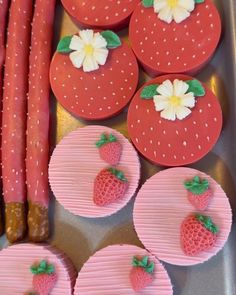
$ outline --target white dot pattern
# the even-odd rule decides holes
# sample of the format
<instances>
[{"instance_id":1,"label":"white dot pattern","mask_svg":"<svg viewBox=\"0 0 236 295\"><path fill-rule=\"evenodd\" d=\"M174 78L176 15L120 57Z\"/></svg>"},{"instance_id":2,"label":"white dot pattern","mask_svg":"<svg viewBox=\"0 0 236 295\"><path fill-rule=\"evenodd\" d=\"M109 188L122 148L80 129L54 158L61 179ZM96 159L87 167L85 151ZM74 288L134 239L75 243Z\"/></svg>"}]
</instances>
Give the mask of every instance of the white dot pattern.
<instances>
[{"instance_id":1,"label":"white dot pattern","mask_svg":"<svg viewBox=\"0 0 236 295\"><path fill-rule=\"evenodd\" d=\"M2 159L3 189L5 202L23 202L26 198L26 191L25 184L26 180L25 171L25 158L26 146L25 142L26 122L26 102L28 87L28 62L30 43L32 12L33 6L31 1L11 1L6 54L5 75L3 99L2 138ZM20 57L16 58L15 53Z\"/></svg>"},{"instance_id":2,"label":"white dot pattern","mask_svg":"<svg viewBox=\"0 0 236 295\"><path fill-rule=\"evenodd\" d=\"M221 30L221 23L218 11L211 0L205 0L206 3L197 5L190 17L180 24L172 23L168 24L158 19L156 13L151 9L147 9L143 10L141 5L136 8L131 18L130 25L129 35L133 50L138 58L147 70L151 70L155 73L161 72L166 73L174 73L198 70L199 66L203 66L213 54L219 41ZM141 27L142 33L136 31Z\"/></svg>"},{"instance_id":3,"label":"white dot pattern","mask_svg":"<svg viewBox=\"0 0 236 295\"><path fill-rule=\"evenodd\" d=\"M131 139L138 150L147 158L154 163L169 166L178 166L192 163L200 159L210 151L216 142L220 134L222 126L222 114L220 105L213 93L204 85L207 94L202 98L198 98L196 105L193 109L189 117L183 120L170 121L160 118L160 112L155 111L153 100L145 100L140 98L140 91L136 94L131 102L128 113L128 128ZM192 77L176 75L168 75L170 76L160 77L152 81L151 84L160 84L166 79L174 80L175 78L186 80ZM145 121L143 119L145 114Z\"/></svg>"},{"instance_id":4,"label":"white dot pattern","mask_svg":"<svg viewBox=\"0 0 236 295\"><path fill-rule=\"evenodd\" d=\"M51 64L50 73L51 87L56 97L65 109L67 109L71 113L86 119L104 119L110 117L119 112L125 107L132 97L137 87L139 70L136 59L132 51L126 43L122 43L122 46L110 51L106 64L95 71L91 73L85 73L82 69L78 69L73 66L67 55L63 55L58 53L55 54ZM72 77L68 79L68 73Z\"/></svg>"},{"instance_id":5,"label":"white dot pattern","mask_svg":"<svg viewBox=\"0 0 236 295\"><path fill-rule=\"evenodd\" d=\"M30 85L29 88L28 113L27 128L27 154L26 158L27 174L27 180L28 198L32 203L36 203L48 207L49 200L48 175L49 139L49 100L50 94L49 75L49 71L51 55L51 42L52 38L55 4L55 0L37 0L36 3L32 27L32 34L30 60L30 64L31 68L29 76ZM43 61L45 65L41 65ZM67 79L70 79L69 74Z\"/></svg>"},{"instance_id":6,"label":"white dot pattern","mask_svg":"<svg viewBox=\"0 0 236 295\"><path fill-rule=\"evenodd\" d=\"M127 19L132 13L137 5L141 0L112 0L114 1L108 0L92 0L88 1L84 0L79 1L69 0L62 0L62 4L63 4L66 10L82 24L86 25L86 27L112 28L119 26L120 28L121 23L126 24Z\"/></svg>"}]
</instances>

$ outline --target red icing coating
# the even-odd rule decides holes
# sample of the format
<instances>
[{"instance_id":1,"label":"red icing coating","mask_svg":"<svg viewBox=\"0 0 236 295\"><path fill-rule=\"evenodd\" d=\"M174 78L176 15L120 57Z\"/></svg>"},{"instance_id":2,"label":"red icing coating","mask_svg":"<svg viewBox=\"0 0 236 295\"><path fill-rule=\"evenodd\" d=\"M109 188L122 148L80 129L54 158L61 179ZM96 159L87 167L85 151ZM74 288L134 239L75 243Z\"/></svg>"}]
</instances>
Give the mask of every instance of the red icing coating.
<instances>
[{"instance_id":1,"label":"red icing coating","mask_svg":"<svg viewBox=\"0 0 236 295\"><path fill-rule=\"evenodd\" d=\"M115 29L120 29L125 26L128 22L130 16L139 2L140 0L104 0L92 0L88 1L84 0L79 1L69 0L62 0L62 4L70 15L83 26L92 28Z\"/></svg>"},{"instance_id":2,"label":"red icing coating","mask_svg":"<svg viewBox=\"0 0 236 295\"><path fill-rule=\"evenodd\" d=\"M48 207L49 199L48 176L49 140L48 136L49 128L49 100L50 94L49 71L51 56L51 47L53 28L55 4L55 0L37 0L36 3L32 27L32 39L30 59L29 90L28 111L27 134L27 156L26 160L27 170L27 178L28 200L44 207Z\"/></svg>"},{"instance_id":3,"label":"red icing coating","mask_svg":"<svg viewBox=\"0 0 236 295\"><path fill-rule=\"evenodd\" d=\"M26 142L25 144L26 122L26 102L28 87L28 75L29 67L28 63L31 32L31 24L33 5L32 1L25 0L19 1L11 1L6 54L5 74L3 100L2 145L2 160L3 186L5 202L23 202L26 198L26 190L25 185L26 179L25 170Z\"/></svg>"},{"instance_id":4,"label":"red icing coating","mask_svg":"<svg viewBox=\"0 0 236 295\"><path fill-rule=\"evenodd\" d=\"M189 164L197 161L207 154L215 144L220 134L222 126L222 113L220 105L214 94L203 84L206 91L205 97L196 97L196 104L189 116L183 120L168 121L160 117L160 112L155 111L153 99L147 100L140 98L141 89L135 95L131 102L128 112L128 130L132 141L140 153L154 163L166 166L177 166ZM160 84L169 78L172 82L174 79L187 80L193 79L191 76L177 75L167 75L159 77L147 83L143 86L154 84Z\"/></svg>"},{"instance_id":5,"label":"red icing coating","mask_svg":"<svg viewBox=\"0 0 236 295\"><path fill-rule=\"evenodd\" d=\"M2 105L2 98L3 92L2 94L3 78L3 67L5 59L5 38L7 14L9 7L9 1L8 0L0 2L0 44L0 101ZM2 117L1 119L2 113L0 116L0 123L2 119ZM0 154L0 162L1 160L1 152ZM1 143L1 139L0 137L0 141ZM1 233L1 228L0 231Z\"/></svg>"},{"instance_id":6,"label":"red icing coating","mask_svg":"<svg viewBox=\"0 0 236 295\"><path fill-rule=\"evenodd\" d=\"M109 55L106 64L95 71L87 73L80 69L75 68L70 61L68 54L55 53L50 68L50 79L53 92L63 107L73 114L89 120L104 119L115 115L121 111L128 103L132 97L137 87L139 70L136 59L132 51L124 41L121 46L115 49L109 50Z\"/></svg>"},{"instance_id":7,"label":"red icing coating","mask_svg":"<svg viewBox=\"0 0 236 295\"><path fill-rule=\"evenodd\" d=\"M188 255L193 256L210 249L215 245L217 237L217 235L211 232L207 229L198 221L194 215L189 215L183 222L181 226L181 243L183 250L187 256Z\"/></svg>"},{"instance_id":8,"label":"red icing coating","mask_svg":"<svg viewBox=\"0 0 236 295\"><path fill-rule=\"evenodd\" d=\"M221 22L219 14L212 0L206 0L201 4L196 4L195 8L190 17L178 24L173 21L170 25L160 20L152 7L148 8L143 7L140 3L135 10L130 21L129 35L132 47L137 57L147 72L154 76L163 73L185 73L192 74L200 70L210 59L214 53L219 41L221 33Z\"/></svg>"}]
</instances>

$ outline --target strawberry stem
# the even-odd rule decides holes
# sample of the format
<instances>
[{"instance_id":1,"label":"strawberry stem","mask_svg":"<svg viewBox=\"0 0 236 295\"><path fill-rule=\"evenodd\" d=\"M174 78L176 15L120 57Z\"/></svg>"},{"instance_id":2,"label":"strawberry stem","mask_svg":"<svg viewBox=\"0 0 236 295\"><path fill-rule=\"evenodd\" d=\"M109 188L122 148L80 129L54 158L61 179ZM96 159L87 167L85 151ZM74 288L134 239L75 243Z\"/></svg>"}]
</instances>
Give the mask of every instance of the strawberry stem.
<instances>
[{"instance_id":1,"label":"strawberry stem","mask_svg":"<svg viewBox=\"0 0 236 295\"><path fill-rule=\"evenodd\" d=\"M45 274L51 274L55 273L55 269L53 265L52 264L48 264L46 260L42 260L38 265L32 265L30 269L31 271L34 275Z\"/></svg>"},{"instance_id":2,"label":"strawberry stem","mask_svg":"<svg viewBox=\"0 0 236 295\"><path fill-rule=\"evenodd\" d=\"M128 181L123 172L114 168L108 168L107 170L117 177L118 179L124 182L128 182Z\"/></svg>"},{"instance_id":3,"label":"strawberry stem","mask_svg":"<svg viewBox=\"0 0 236 295\"><path fill-rule=\"evenodd\" d=\"M149 256L148 258L148 256L144 256L141 260L134 256L132 262L133 267L140 267L144 269L145 271L146 272L152 274L154 270L155 266L153 262L148 263Z\"/></svg>"},{"instance_id":4,"label":"strawberry stem","mask_svg":"<svg viewBox=\"0 0 236 295\"><path fill-rule=\"evenodd\" d=\"M104 145L108 143L116 142L117 140L117 138L112 134L111 133L108 137L105 133L101 134L100 139L100 140L96 142L96 147L99 148Z\"/></svg>"},{"instance_id":5,"label":"strawberry stem","mask_svg":"<svg viewBox=\"0 0 236 295\"><path fill-rule=\"evenodd\" d=\"M209 183L207 179L202 179L198 176L195 176L192 180L188 181L185 182L184 185L187 190L196 195L200 195L202 194L209 189Z\"/></svg>"},{"instance_id":6,"label":"strawberry stem","mask_svg":"<svg viewBox=\"0 0 236 295\"><path fill-rule=\"evenodd\" d=\"M211 232L215 234L219 233L217 232L219 231L217 226L213 223L211 218L210 217L199 214L195 214L197 215L195 216L197 220L201 222L202 225Z\"/></svg>"}]
</instances>

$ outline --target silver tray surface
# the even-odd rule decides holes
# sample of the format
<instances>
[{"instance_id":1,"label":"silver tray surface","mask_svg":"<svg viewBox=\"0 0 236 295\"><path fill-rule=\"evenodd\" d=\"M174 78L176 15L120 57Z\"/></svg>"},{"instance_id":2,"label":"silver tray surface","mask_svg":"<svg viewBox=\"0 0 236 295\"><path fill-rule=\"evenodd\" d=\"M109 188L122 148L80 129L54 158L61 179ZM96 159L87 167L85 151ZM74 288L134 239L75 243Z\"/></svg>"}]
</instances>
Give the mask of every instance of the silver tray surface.
<instances>
[{"instance_id":1,"label":"silver tray surface","mask_svg":"<svg viewBox=\"0 0 236 295\"><path fill-rule=\"evenodd\" d=\"M234 215L236 211L236 109L236 0L216 0L215 2L222 17L223 29L222 39L219 47L211 62L197 77L208 85L217 96L221 104L224 116L224 126L220 139L212 151L200 161L190 166L209 174L219 182L229 197ZM52 233L49 243L56 246L67 254L79 271L85 261L97 250L111 244L120 244L127 243L142 246L134 230L132 216L134 199L123 209L111 217L98 219L88 219L76 216L65 210L55 199L52 194L50 213ZM174 295L236 295L236 225L234 221L229 240L221 252L206 263L192 267L182 267L164 264L171 278L174 289ZM115 128L128 137L126 122L126 110L114 118L100 122L86 122L73 117L57 103L53 95L51 101L52 111L51 152L59 141L69 132L87 124L99 124ZM54 49L61 36L74 33L78 30L67 15L58 0L54 38ZM140 185L148 178L163 168L150 164L141 157L142 169L142 179ZM8 244L4 235L0 240L0 248L6 247ZM140 85L149 78L141 71ZM123 37L127 38L127 29L118 33Z\"/></svg>"}]
</instances>

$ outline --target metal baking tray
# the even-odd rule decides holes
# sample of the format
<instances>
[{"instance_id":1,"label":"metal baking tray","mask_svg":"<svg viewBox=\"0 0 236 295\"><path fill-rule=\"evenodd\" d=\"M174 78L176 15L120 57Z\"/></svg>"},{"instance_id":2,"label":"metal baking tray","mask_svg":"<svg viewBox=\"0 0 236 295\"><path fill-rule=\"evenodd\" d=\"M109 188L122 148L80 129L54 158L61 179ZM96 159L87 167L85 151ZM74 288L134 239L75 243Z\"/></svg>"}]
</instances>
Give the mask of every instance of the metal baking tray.
<instances>
[{"instance_id":1,"label":"metal baking tray","mask_svg":"<svg viewBox=\"0 0 236 295\"><path fill-rule=\"evenodd\" d=\"M200 161L190 166L207 173L219 182L229 197L234 214L236 213L236 113L236 0L216 0L215 2L222 17L223 29L222 39L219 47L211 62L197 77L208 84L220 101L224 116L224 127L220 139L212 151ZM51 227L52 236L49 242L65 252L79 271L85 261L97 250L111 244L118 244L127 243L142 246L134 230L132 215L134 199L118 213L110 217L98 219L88 219L72 215L56 202L53 195L50 209ZM174 295L236 295L236 227L235 220L228 242L222 251L206 263L192 267L181 267L164 264L171 278L174 289ZM69 132L87 124L99 124L115 128L128 137L126 122L127 109L116 117L105 121L97 122L86 122L72 116L60 106L52 95L51 102L51 152L59 141ZM75 33L78 29L72 22L58 1L56 17L54 40L54 49L61 36ZM142 169L142 178L140 186L152 175L163 168L149 164L146 160L141 157ZM7 246L7 242L4 235L0 240L0 248ZM141 71L140 78L140 85L149 78ZM119 33L121 37L127 38L127 29Z\"/></svg>"}]
</instances>

